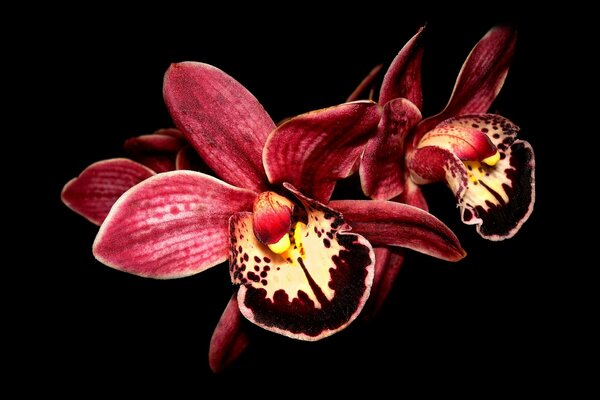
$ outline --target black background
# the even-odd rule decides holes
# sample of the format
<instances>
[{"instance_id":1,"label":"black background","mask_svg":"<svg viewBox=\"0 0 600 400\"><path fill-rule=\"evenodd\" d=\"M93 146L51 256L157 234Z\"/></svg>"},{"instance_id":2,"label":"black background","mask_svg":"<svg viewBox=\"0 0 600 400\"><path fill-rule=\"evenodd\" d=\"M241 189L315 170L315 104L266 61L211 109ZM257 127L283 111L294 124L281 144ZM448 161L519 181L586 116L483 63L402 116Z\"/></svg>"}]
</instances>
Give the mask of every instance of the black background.
<instances>
[{"instance_id":1,"label":"black background","mask_svg":"<svg viewBox=\"0 0 600 400\"><path fill-rule=\"evenodd\" d=\"M228 388L236 384L265 390L274 380L305 391L318 381L337 386L363 385L386 390L422 382L426 385L452 385L467 389L479 384L494 390L535 381L532 373L550 365L555 354L546 351L557 301L546 282L552 273L539 255L554 247L548 221L556 217L551 200L554 145L548 138L554 127L547 113L554 101L546 77L556 68L552 46L555 24L510 12L474 17L417 11L395 12L375 3L364 9L348 7L343 12L306 5L293 11L252 17L249 5L241 9L198 12L181 8L158 19L115 12L66 20L38 37L41 63L31 75L45 115L38 129L43 177L37 195L42 199L44 223L40 229L44 247L35 251L36 264L29 282L36 282L37 291L27 318L25 370L48 378L47 387L66 391L75 381L90 389L111 389L118 383L129 383L134 389L162 384L173 387L189 387L201 394L209 381ZM171 62L190 60L212 63L237 79L259 99L275 121L309 110L341 103L374 65L389 62L422 24L427 23L423 64L424 116L443 109L465 56L493 24L513 22L520 31L515 57L507 81L492 109L521 126L520 137L534 145L537 165L537 199L534 214L515 238L501 242L487 242L477 236L473 228L461 225L450 192L442 186L427 187L432 212L455 230L469 256L455 265L411 253L380 316L369 325L356 322L343 332L316 343L296 342L250 327L253 343L231 368L216 376L209 370L207 356L211 334L232 291L225 264L186 279L167 281L148 280L115 271L95 261L90 248L98 229L60 203L61 186L94 161L122 155L122 140L172 125L162 99L162 75Z\"/></svg>"}]
</instances>

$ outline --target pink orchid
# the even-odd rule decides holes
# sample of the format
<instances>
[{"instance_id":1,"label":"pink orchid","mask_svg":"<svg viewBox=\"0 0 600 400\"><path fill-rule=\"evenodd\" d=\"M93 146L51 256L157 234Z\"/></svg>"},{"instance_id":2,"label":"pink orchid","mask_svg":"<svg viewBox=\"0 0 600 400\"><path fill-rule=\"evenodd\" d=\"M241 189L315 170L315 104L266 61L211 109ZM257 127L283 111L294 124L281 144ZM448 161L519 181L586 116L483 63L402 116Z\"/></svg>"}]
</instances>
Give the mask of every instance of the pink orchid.
<instances>
[{"instance_id":1,"label":"pink orchid","mask_svg":"<svg viewBox=\"0 0 600 400\"><path fill-rule=\"evenodd\" d=\"M118 270L145 277L163 279L183 277L198 273L228 260L232 283L239 285L214 331L209 354L210 367L217 371L233 361L247 345L248 337L241 328L242 316L264 329L300 340L318 340L342 330L357 317L369 296L374 274L375 256L372 245L399 246L451 261L461 259L465 254L456 237L443 223L423 210L396 202L346 200L337 204L352 213L356 225L349 224L338 210L327 205L337 181L349 175L370 135L381 118L381 108L372 101L358 101L307 113L293 118L277 127L255 97L237 81L217 68L203 63L186 62L172 65L165 74L164 95L167 106L177 127L219 179L199 172L178 170L152 175L129 189L114 203L102 225L93 246L94 255L99 261Z\"/></svg>"},{"instance_id":2,"label":"pink orchid","mask_svg":"<svg viewBox=\"0 0 600 400\"><path fill-rule=\"evenodd\" d=\"M383 79L379 93L379 102L383 108L383 114L375 134L369 141L361 158L359 170L363 192L371 198L403 202L427 210L428 206L419 185L444 180L455 194L463 222L476 225L477 232L486 239L499 240L512 237L532 213L534 198L534 161L533 150L527 142L516 140L517 127L502 116L485 114L503 85L515 47L516 33L513 28L501 26L491 29L472 50L459 73L452 96L444 110L434 116L422 120L421 112L423 97L421 88L422 28L407 43L395 58ZM403 249L381 248L377 250L376 272L367 317L374 315L387 297L403 263L404 253ZM381 66L377 66L366 77L347 100L354 100L371 88ZM333 204L352 222L352 215L340 205ZM372 88L369 97L374 97Z\"/></svg>"}]
</instances>

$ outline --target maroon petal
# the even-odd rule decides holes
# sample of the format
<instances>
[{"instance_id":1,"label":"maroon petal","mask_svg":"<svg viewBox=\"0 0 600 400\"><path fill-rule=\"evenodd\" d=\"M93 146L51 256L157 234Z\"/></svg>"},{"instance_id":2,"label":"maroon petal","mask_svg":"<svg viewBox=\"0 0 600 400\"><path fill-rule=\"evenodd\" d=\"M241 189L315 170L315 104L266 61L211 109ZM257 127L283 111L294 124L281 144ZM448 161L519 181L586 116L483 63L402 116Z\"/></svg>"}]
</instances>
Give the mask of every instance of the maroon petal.
<instances>
[{"instance_id":1,"label":"maroon petal","mask_svg":"<svg viewBox=\"0 0 600 400\"><path fill-rule=\"evenodd\" d=\"M178 151L175 160L175 168L178 170L191 170L205 173L209 174L212 172L200 157L193 147L191 145L187 144Z\"/></svg>"},{"instance_id":2,"label":"maroon petal","mask_svg":"<svg viewBox=\"0 0 600 400\"><path fill-rule=\"evenodd\" d=\"M249 338L242 326L243 318L239 310L237 298L237 293L235 293L230 300L215 329L210 342L209 355L209 365L213 372L218 373L224 370L236 360L246 348L249 343Z\"/></svg>"},{"instance_id":3,"label":"maroon petal","mask_svg":"<svg viewBox=\"0 0 600 400\"><path fill-rule=\"evenodd\" d=\"M390 66L383 79L380 93L379 102L382 105L396 98L405 98L411 101L418 109L422 109L421 67L423 51L421 44L421 38L424 27L421 27L418 31L406 44L397 55Z\"/></svg>"},{"instance_id":4,"label":"maroon petal","mask_svg":"<svg viewBox=\"0 0 600 400\"><path fill-rule=\"evenodd\" d=\"M269 137L264 148L263 157L266 172L272 184L288 182L310 197L325 202L330 198L337 180L347 177L351 172L367 140L372 133L380 119L380 109L376 103L368 101L346 103L336 106L303 114L293 118L278 127Z\"/></svg>"},{"instance_id":5,"label":"maroon petal","mask_svg":"<svg viewBox=\"0 0 600 400\"><path fill-rule=\"evenodd\" d=\"M491 29L474 47L463 65L458 77L450 99L445 109L440 113L424 120L419 124L416 134L415 141L419 140L421 135L431 129L443 120L460 115L487 112L503 85L508 72L515 48L517 36L516 30L512 27L506 26L498 26Z\"/></svg>"},{"instance_id":6,"label":"maroon petal","mask_svg":"<svg viewBox=\"0 0 600 400\"><path fill-rule=\"evenodd\" d=\"M185 139L183 133L179 130L175 128L163 128L155 131L154 134L164 135L171 136L182 139Z\"/></svg>"},{"instance_id":7,"label":"maroon petal","mask_svg":"<svg viewBox=\"0 0 600 400\"><path fill-rule=\"evenodd\" d=\"M276 244L283 236L287 236L291 228L292 220L293 203L286 198L271 191L267 191L261 193L256 199L253 206L253 231L257 239L264 244Z\"/></svg>"},{"instance_id":8,"label":"maroon petal","mask_svg":"<svg viewBox=\"0 0 600 400\"><path fill-rule=\"evenodd\" d=\"M153 154L138 154L136 155L131 155L131 158L137 162L146 166L154 171L158 173L171 171L176 170L175 155Z\"/></svg>"},{"instance_id":9,"label":"maroon petal","mask_svg":"<svg viewBox=\"0 0 600 400\"><path fill-rule=\"evenodd\" d=\"M111 208L122 194L133 186L155 174L155 172L144 166L128 159L110 159L95 163L86 168L79 177L71 180L64 186L61 195L61 199L67 206L93 223L99 225L104 221Z\"/></svg>"},{"instance_id":10,"label":"maroon petal","mask_svg":"<svg viewBox=\"0 0 600 400\"><path fill-rule=\"evenodd\" d=\"M164 97L174 122L212 170L224 180L238 187L262 191L268 186L262 164L262 149L268 134L274 129L275 125L258 100L245 88L233 78L217 68L207 64L192 62L185 62L171 65L165 75L164 84Z\"/></svg>"},{"instance_id":11,"label":"maroon petal","mask_svg":"<svg viewBox=\"0 0 600 400\"><path fill-rule=\"evenodd\" d=\"M134 153L143 152L163 152L176 153L185 143L185 139L169 135L155 133L148 135L143 135L127 139L124 144L124 147L126 151Z\"/></svg>"},{"instance_id":12,"label":"maroon petal","mask_svg":"<svg viewBox=\"0 0 600 400\"><path fill-rule=\"evenodd\" d=\"M398 246L408 248L432 256L450 261L456 261L462 259L466 254L453 232L437 218L427 212L415 207L394 202L374 200L339 200L330 202L329 206L336 210L341 212L353 231L364 236L374 245Z\"/></svg>"},{"instance_id":13,"label":"maroon petal","mask_svg":"<svg viewBox=\"0 0 600 400\"><path fill-rule=\"evenodd\" d=\"M367 98L372 101L373 88L374 86L374 81L377 76L383 65L381 64L373 68L365 78L361 82L357 87L347 99L346 102L350 102L358 100ZM366 93L370 93L367 97Z\"/></svg>"},{"instance_id":14,"label":"maroon petal","mask_svg":"<svg viewBox=\"0 0 600 400\"><path fill-rule=\"evenodd\" d=\"M301 219L296 221L289 249L279 254L273 252L253 236L252 217L251 213L238 213L230 220L231 238L230 271L233 282L239 284L238 301L242 314L252 322L268 330L293 338L312 341L321 339L342 330L354 320L362 309L369 295L374 273L374 253L368 241L360 235L348 232L349 228L338 213L322 204L301 195L290 186L285 186L298 197L304 208L305 213L300 213Z\"/></svg>"},{"instance_id":15,"label":"maroon petal","mask_svg":"<svg viewBox=\"0 0 600 400\"><path fill-rule=\"evenodd\" d=\"M535 162L533 150L527 142L515 140L519 128L503 117L489 114L461 116L445 121L441 125L453 126L457 129L470 130L476 125L482 134L486 134L498 150L497 157L493 162L467 161L461 160L449 150L433 146L422 147L409 157L409 166L415 179L421 178L431 181L444 179L454 193L461 211L461 216L464 223L477 225L477 231L482 237L492 240L500 240L513 237L532 212L535 198Z\"/></svg>"},{"instance_id":16,"label":"maroon petal","mask_svg":"<svg viewBox=\"0 0 600 400\"><path fill-rule=\"evenodd\" d=\"M368 196L375 199L388 200L398 195L403 191L405 174L404 161L404 143L406 135L421 118L421 114L417 107L406 99L399 98L386 103L383 109L383 115L375 133L365 147L360 164L359 170L363 192Z\"/></svg>"},{"instance_id":17,"label":"maroon petal","mask_svg":"<svg viewBox=\"0 0 600 400\"><path fill-rule=\"evenodd\" d=\"M402 193L397 197L392 200L402 203L417 207L425 211L429 211L429 208L420 186L412 181L408 176L404 182L404 189Z\"/></svg>"},{"instance_id":18,"label":"maroon petal","mask_svg":"<svg viewBox=\"0 0 600 400\"><path fill-rule=\"evenodd\" d=\"M228 247L228 221L231 215L238 211L251 209L256 193L231 186L215 178L193 171L173 171L157 175L137 185L123 195L114 206L101 227L93 247L94 254L99 261L113 268L137 275L156 278L175 278L195 274L226 260Z\"/></svg>"},{"instance_id":19,"label":"maroon petal","mask_svg":"<svg viewBox=\"0 0 600 400\"><path fill-rule=\"evenodd\" d=\"M378 314L382 306L389 294L404 262L405 256L405 250L400 248L386 247L374 248L376 261L375 268L375 274L370 297L363 310L362 315L365 320L370 320Z\"/></svg>"}]
</instances>

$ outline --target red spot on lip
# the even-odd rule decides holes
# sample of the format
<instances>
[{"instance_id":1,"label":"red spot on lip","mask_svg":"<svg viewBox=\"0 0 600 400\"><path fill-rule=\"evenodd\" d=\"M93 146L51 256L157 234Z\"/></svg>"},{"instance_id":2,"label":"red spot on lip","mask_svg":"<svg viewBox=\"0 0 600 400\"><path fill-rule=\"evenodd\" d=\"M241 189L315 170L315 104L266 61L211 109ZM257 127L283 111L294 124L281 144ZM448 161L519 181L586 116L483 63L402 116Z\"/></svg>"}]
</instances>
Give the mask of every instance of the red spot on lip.
<instances>
[{"instance_id":1,"label":"red spot on lip","mask_svg":"<svg viewBox=\"0 0 600 400\"><path fill-rule=\"evenodd\" d=\"M170 211L171 214L176 215L180 212L178 207L174 206L171 206Z\"/></svg>"}]
</instances>

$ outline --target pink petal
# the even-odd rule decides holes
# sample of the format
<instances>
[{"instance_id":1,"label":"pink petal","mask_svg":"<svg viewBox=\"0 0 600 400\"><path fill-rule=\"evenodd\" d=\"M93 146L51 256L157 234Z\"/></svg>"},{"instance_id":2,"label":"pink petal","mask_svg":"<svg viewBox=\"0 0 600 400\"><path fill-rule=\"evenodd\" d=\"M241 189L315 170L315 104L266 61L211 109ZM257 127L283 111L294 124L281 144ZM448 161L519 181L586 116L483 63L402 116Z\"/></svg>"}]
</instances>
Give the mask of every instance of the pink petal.
<instances>
[{"instance_id":1,"label":"pink petal","mask_svg":"<svg viewBox=\"0 0 600 400\"><path fill-rule=\"evenodd\" d=\"M133 186L155 174L152 170L131 160L119 158L115 159L105 160L92 164L83 171L80 176L69 181L64 187L61 194L61 199L67 206L93 223L99 225L103 222L113 205L122 194Z\"/></svg>"},{"instance_id":2,"label":"pink petal","mask_svg":"<svg viewBox=\"0 0 600 400\"><path fill-rule=\"evenodd\" d=\"M367 98L372 101L372 94L374 83L374 81L377 76L383 65L379 64L370 71L369 73L361 82L357 87L346 100L346 102L350 102L358 100ZM368 91L369 95L365 95Z\"/></svg>"},{"instance_id":3,"label":"pink petal","mask_svg":"<svg viewBox=\"0 0 600 400\"><path fill-rule=\"evenodd\" d=\"M228 247L228 221L231 215L238 211L251 209L256 193L231 186L215 178L193 171L173 171L157 175L137 185L123 195L114 206L101 227L93 247L94 254L99 261L113 268L137 275L156 278L175 278L195 274L226 260Z\"/></svg>"},{"instance_id":4,"label":"pink petal","mask_svg":"<svg viewBox=\"0 0 600 400\"><path fill-rule=\"evenodd\" d=\"M382 105L396 98L405 98L412 102L418 109L422 109L421 66L423 51L421 44L421 38L424 27L421 27L415 35L408 41L395 58L390 66L383 79L380 93L379 102Z\"/></svg>"},{"instance_id":5,"label":"pink petal","mask_svg":"<svg viewBox=\"0 0 600 400\"><path fill-rule=\"evenodd\" d=\"M218 373L224 370L236 360L246 348L249 343L249 338L242 325L243 318L239 310L237 298L237 293L235 293L230 300L215 329L210 342L209 355L209 366L213 372Z\"/></svg>"},{"instance_id":6,"label":"pink petal","mask_svg":"<svg viewBox=\"0 0 600 400\"><path fill-rule=\"evenodd\" d=\"M278 127L269 137L264 149L263 158L266 172L272 184L288 182L310 197L325 202L330 198L336 181L349 175L362 151L365 144L380 120L380 110L376 103L367 101L347 103L336 106L300 115L291 119Z\"/></svg>"},{"instance_id":7,"label":"pink petal","mask_svg":"<svg viewBox=\"0 0 600 400\"><path fill-rule=\"evenodd\" d=\"M185 62L171 65L165 75L164 84L164 97L174 122L212 170L224 180L238 187L262 191L268 186L262 164L262 149L268 134L275 128L275 124L255 97L237 81L222 71L210 65L196 62Z\"/></svg>"},{"instance_id":8,"label":"pink petal","mask_svg":"<svg viewBox=\"0 0 600 400\"><path fill-rule=\"evenodd\" d=\"M459 129L470 130L475 123L482 133L487 135L499 152L500 159L493 165L475 161L462 161L448 149L432 146L423 147L408 157L408 165L413 174L413 178L429 181L445 180L457 199L463 223L477 225L477 231L482 237L492 240L501 240L514 236L532 212L535 199L535 162L533 150L527 142L515 140L519 128L503 117L489 114L481 114L454 118L442 123Z\"/></svg>"},{"instance_id":9,"label":"pink petal","mask_svg":"<svg viewBox=\"0 0 600 400\"><path fill-rule=\"evenodd\" d=\"M461 160L465 160L480 161L492 156L497 152L496 147L486 133L482 132L482 128L476 121L472 121L471 125L467 125L463 123L457 124L454 119L450 119L439 124L433 129L425 134L418 144L418 147L435 146L449 150Z\"/></svg>"},{"instance_id":10,"label":"pink petal","mask_svg":"<svg viewBox=\"0 0 600 400\"><path fill-rule=\"evenodd\" d=\"M374 248L376 261L375 268L375 274L371 291L371 295L362 312L363 318L368 321L375 317L379 312L390 292L404 262L405 256L405 249L389 247Z\"/></svg>"},{"instance_id":11,"label":"pink petal","mask_svg":"<svg viewBox=\"0 0 600 400\"><path fill-rule=\"evenodd\" d=\"M364 236L374 245L398 246L408 248L432 256L450 261L456 261L461 259L466 255L454 233L436 217L418 208L411 206L394 202L374 200L339 200L330 202L329 206L341 212L353 231Z\"/></svg>"},{"instance_id":12,"label":"pink petal","mask_svg":"<svg viewBox=\"0 0 600 400\"><path fill-rule=\"evenodd\" d=\"M415 140L419 140L421 135L431 129L442 121L455 116L474 113L482 113L487 111L503 86L515 48L517 36L516 30L512 27L506 26L499 26L491 29L475 46L467 58L459 74L450 99L445 109L440 113L424 120L419 124L416 134Z\"/></svg>"},{"instance_id":13,"label":"pink petal","mask_svg":"<svg viewBox=\"0 0 600 400\"><path fill-rule=\"evenodd\" d=\"M298 197L306 212L302 217L303 223L296 225L296 231L292 237L292 246L284 253L276 254L256 239L252 232L252 215L248 213L237 213L231 220L231 241L230 270L233 282L241 285L238 294L239 309L248 320L265 329L296 339L314 341L331 335L345 328L358 316L368 298L373 278L375 260L371 245L361 236L348 232L349 228L338 213L322 204L301 195L290 186L285 186Z\"/></svg>"},{"instance_id":14,"label":"pink petal","mask_svg":"<svg viewBox=\"0 0 600 400\"><path fill-rule=\"evenodd\" d=\"M399 98L386 103L383 109L383 115L376 132L368 142L364 150L359 169L362 188L365 195L375 199L385 200L390 199L400 194L404 188L403 182L405 177L404 158L404 144L406 136L412 128L421 118L421 114L417 107L406 99Z\"/></svg>"}]
</instances>

